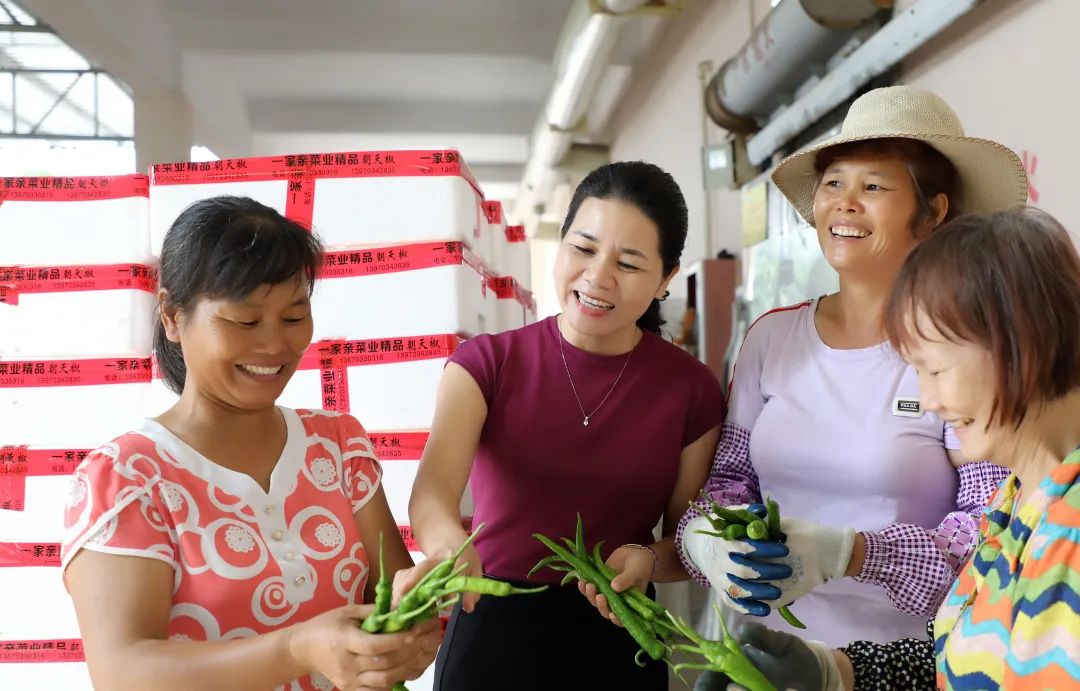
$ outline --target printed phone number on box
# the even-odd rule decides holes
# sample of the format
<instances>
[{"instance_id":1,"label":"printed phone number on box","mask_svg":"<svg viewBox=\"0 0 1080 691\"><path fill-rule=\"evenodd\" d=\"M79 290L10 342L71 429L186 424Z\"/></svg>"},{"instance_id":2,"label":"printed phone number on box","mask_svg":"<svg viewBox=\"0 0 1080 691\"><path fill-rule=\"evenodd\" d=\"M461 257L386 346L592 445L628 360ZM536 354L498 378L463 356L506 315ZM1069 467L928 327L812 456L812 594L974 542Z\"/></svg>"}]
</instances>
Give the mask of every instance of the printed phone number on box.
<instances>
[{"instance_id":1,"label":"printed phone number on box","mask_svg":"<svg viewBox=\"0 0 1080 691\"><path fill-rule=\"evenodd\" d=\"M354 275L358 272L366 274L375 274L388 271L402 271L412 269L412 263L408 261L402 262L388 262L364 264L352 264L344 266L331 267L322 269L321 274L324 277L349 277Z\"/></svg>"},{"instance_id":2,"label":"printed phone number on box","mask_svg":"<svg viewBox=\"0 0 1080 691\"><path fill-rule=\"evenodd\" d=\"M38 385L55 384L78 384L82 382L81 376L20 376L18 377L4 377L0 378L0 385L21 387Z\"/></svg>"},{"instance_id":3,"label":"printed phone number on box","mask_svg":"<svg viewBox=\"0 0 1080 691\"><path fill-rule=\"evenodd\" d=\"M81 662L85 660L84 654L80 652L60 651L47 651L43 652L35 651L6 651L0 650L0 662Z\"/></svg>"},{"instance_id":4,"label":"printed phone number on box","mask_svg":"<svg viewBox=\"0 0 1080 691\"><path fill-rule=\"evenodd\" d=\"M348 174L355 176L394 175L397 171L397 166L357 166L348 168Z\"/></svg>"},{"instance_id":5,"label":"printed phone number on box","mask_svg":"<svg viewBox=\"0 0 1080 691\"><path fill-rule=\"evenodd\" d=\"M33 292L48 289L60 292L86 288L93 288L97 286L96 281L92 280L86 281L63 281L51 282L47 284L39 283L18 283L18 290L21 292ZM130 281L125 282L130 286Z\"/></svg>"}]
</instances>

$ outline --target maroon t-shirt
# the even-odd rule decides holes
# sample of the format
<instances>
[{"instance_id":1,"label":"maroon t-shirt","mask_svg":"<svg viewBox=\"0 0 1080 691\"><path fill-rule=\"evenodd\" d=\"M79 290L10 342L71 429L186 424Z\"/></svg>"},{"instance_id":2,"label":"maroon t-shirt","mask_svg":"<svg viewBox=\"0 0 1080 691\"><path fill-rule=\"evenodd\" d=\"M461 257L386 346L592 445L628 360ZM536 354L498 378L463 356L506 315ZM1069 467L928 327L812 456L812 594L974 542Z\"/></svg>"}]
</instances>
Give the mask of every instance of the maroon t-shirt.
<instances>
[{"instance_id":1,"label":"maroon t-shirt","mask_svg":"<svg viewBox=\"0 0 1080 691\"><path fill-rule=\"evenodd\" d=\"M602 539L604 556L624 543L652 543L651 531L664 513L677 478L682 450L722 422L726 407L721 384L705 365L657 335L646 333L630 355L624 374L604 404L585 427L560 354L560 334L554 316L524 328L469 339L449 359L471 373L489 406L470 480L475 505L474 524L486 524L475 543L487 574L521 581L535 564L551 553L532 534L574 538L577 512L581 512L588 546ZM562 340L566 361L586 412L591 413L610 390L628 355L604 356L583 351ZM562 574L545 568L531 579L543 582L560 582Z\"/></svg>"}]
</instances>

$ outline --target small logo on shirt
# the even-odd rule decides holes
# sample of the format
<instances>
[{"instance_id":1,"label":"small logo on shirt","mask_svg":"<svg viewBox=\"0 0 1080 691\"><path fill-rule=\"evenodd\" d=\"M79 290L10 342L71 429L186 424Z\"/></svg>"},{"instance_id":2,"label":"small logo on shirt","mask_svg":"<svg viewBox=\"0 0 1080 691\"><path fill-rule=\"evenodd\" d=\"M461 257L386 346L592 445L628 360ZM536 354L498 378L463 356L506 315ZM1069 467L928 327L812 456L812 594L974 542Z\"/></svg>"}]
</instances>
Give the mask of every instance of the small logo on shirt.
<instances>
[{"instance_id":1,"label":"small logo on shirt","mask_svg":"<svg viewBox=\"0 0 1080 691\"><path fill-rule=\"evenodd\" d=\"M894 402L893 415L916 418L921 418L923 414L919 400L910 398L897 398Z\"/></svg>"}]
</instances>

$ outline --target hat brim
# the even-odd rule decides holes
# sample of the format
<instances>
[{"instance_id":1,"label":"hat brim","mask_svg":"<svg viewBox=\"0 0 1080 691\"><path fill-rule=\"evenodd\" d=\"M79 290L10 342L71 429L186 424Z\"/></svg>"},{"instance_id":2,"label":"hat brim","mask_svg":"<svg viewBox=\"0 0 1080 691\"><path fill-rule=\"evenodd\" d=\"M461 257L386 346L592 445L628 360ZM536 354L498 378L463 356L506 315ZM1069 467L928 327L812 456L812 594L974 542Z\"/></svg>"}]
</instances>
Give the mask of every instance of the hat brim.
<instances>
[{"instance_id":1,"label":"hat brim","mask_svg":"<svg viewBox=\"0 0 1080 691\"><path fill-rule=\"evenodd\" d=\"M868 136L837 136L795 153L780 162L773 171L771 177L773 181L806 222L814 226L813 202L818 180L815 165L816 156L822 150L845 143L890 138L901 138L921 141L933 147L952 162L960 178L961 196L961 208L962 212L993 213L1026 204L1028 194L1028 180L1023 164L1015 152L996 142L985 139L947 135L914 135L910 133L876 133Z\"/></svg>"}]
</instances>

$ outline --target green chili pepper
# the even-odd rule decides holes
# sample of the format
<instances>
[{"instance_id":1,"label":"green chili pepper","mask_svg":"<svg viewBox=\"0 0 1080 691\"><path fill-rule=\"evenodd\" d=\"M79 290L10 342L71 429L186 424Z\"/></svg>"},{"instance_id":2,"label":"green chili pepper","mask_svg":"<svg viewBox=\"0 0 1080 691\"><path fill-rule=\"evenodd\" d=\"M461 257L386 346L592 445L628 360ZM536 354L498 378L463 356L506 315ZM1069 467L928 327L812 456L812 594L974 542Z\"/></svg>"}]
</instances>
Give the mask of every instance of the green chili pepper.
<instances>
[{"instance_id":1,"label":"green chili pepper","mask_svg":"<svg viewBox=\"0 0 1080 691\"><path fill-rule=\"evenodd\" d=\"M791 625L802 630L806 628L804 624L791 612L788 606L783 606L778 609L778 611L782 617Z\"/></svg>"},{"instance_id":2,"label":"green chili pepper","mask_svg":"<svg viewBox=\"0 0 1080 691\"><path fill-rule=\"evenodd\" d=\"M772 540L777 540L781 532L779 510L778 503L770 498L767 498L766 504L767 508L767 517L768 537Z\"/></svg>"},{"instance_id":3,"label":"green chili pepper","mask_svg":"<svg viewBox=\"0 0 1080 691\"><path fill-rule=\"evenodd\" d=\"M745 537L747 533L745 526L740 524L729 524L724 531L724 537L728 540L736 540Z\"/></svg>"},{"instance_id":4,"label":"green chili pepper","mask_svg":"<svg viewBox=\"0 0 1080 691\"><path fill-rule=\"evenodd\" d=\"M764 521L759 519L751 522L746 526L746 533L749 538L756 540L764 540L768 535L768 529Z\"/></svg>"},{"instance_id":5,"label":"green chili pepper","mask_svg":"<svg viewBox=\"0 0 1080 691\"><path fill-rule=\"evenodd\" d=\"M380 626L382 622L377 616L386 614L390 611L392 594L392 586L389 580L384 561L383 536L380 532L379 541L379 560L380 576L375 588L375 598L373 615L364 620L361 625L362 630L375 634L381 630Z\"/></svg>"}]
</instances>

